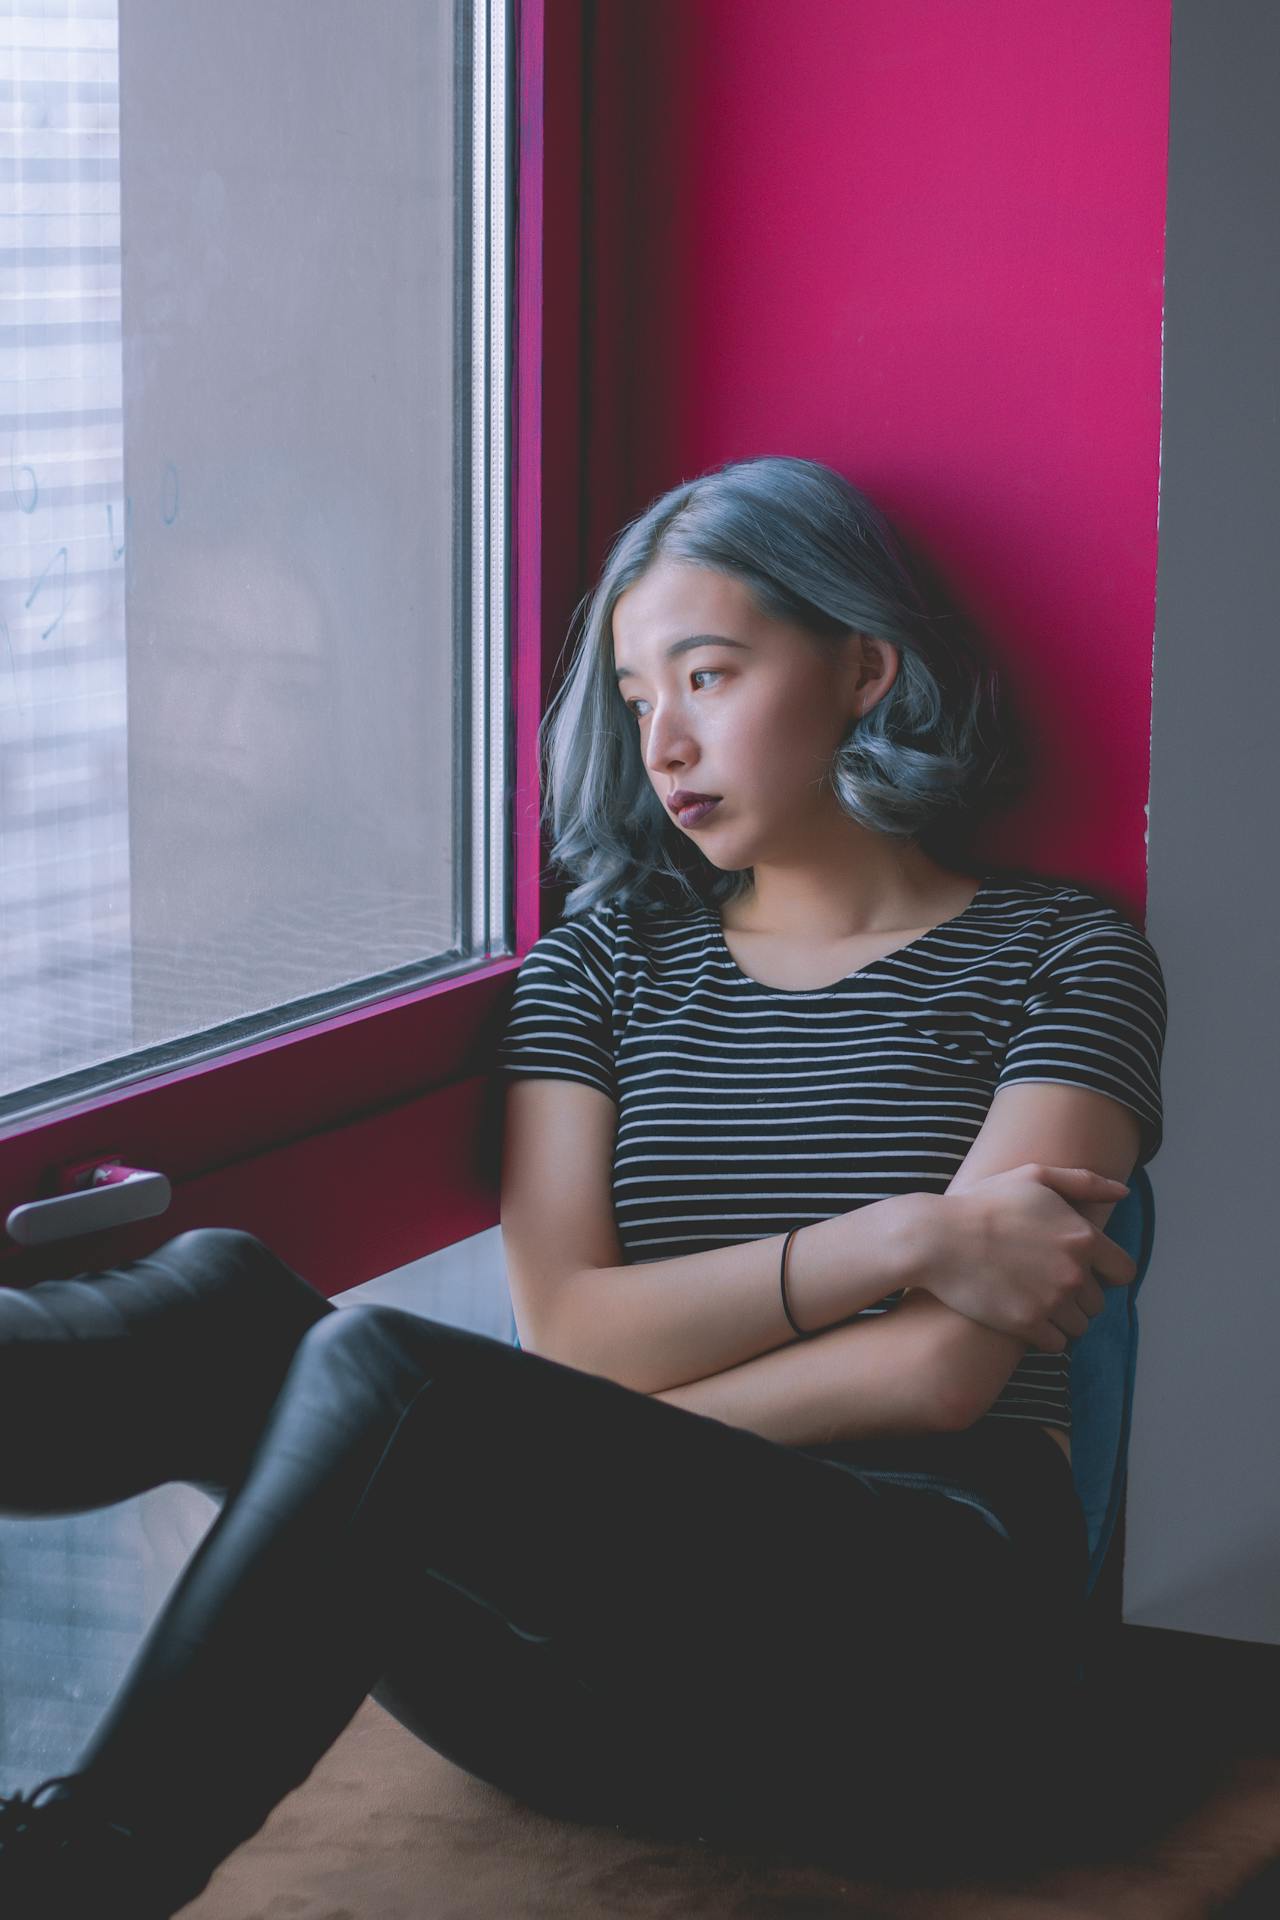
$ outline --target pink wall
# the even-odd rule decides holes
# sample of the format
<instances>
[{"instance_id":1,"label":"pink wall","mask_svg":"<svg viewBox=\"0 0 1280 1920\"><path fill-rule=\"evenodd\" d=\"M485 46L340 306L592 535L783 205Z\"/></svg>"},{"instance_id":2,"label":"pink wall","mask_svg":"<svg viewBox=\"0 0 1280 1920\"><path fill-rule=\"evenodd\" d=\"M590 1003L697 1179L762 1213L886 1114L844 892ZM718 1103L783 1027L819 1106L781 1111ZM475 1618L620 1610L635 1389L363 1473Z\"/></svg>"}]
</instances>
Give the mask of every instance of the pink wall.
<instances>
[{"instance_id":1,"label":"pink wall","mask_svg":"<svg viewBox=\"0 0 1280 1920\"><path fill-rule=\"evenodd\" d=\"M667 486L727 459L778 451L825 460L865 488L942 569L1013 688L1036 758L1035 786L1019 815L987 830L985 853L1094 886L1143 919L1156 551L1163 255L1170 46L1170 0L1077 0L1070 7L1001 0L599 0L588 58L589 567L597 568L614 528Z\"/></svg>"}]
</instances>

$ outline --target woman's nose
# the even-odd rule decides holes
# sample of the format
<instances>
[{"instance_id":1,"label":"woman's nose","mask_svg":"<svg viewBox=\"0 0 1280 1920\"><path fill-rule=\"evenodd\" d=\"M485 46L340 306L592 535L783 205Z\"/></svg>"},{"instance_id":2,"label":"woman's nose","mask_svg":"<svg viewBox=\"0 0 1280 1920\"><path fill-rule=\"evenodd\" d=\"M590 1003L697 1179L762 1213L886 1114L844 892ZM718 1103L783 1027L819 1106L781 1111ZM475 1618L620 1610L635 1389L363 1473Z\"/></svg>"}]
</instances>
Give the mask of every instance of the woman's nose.
<instances>
[{"instance_id":1,"label":"woman's nose","mask_svg":"<svg viewBox=\"0 0 1280 1920\"><path fill-rule=\"evenodd\" d=\"M683 765L689 760L692 745L677 718L654 720L649 731L646 745L645 760L650 771L656 773L664 770L673 763Z\"/></svg>"}]
</instances>

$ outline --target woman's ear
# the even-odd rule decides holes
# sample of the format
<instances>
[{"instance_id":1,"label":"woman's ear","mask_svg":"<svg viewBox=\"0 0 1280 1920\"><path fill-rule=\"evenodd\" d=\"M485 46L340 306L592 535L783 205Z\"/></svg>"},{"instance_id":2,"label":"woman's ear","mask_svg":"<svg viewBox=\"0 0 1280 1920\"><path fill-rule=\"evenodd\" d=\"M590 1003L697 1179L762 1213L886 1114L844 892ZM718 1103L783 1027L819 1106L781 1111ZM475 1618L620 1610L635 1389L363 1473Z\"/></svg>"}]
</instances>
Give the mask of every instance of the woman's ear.
<instances>
[{"instance_id":1,"label":"woman's ear","mask_svg":"<svg viewBox=\"0 0 1280 1920\"><path fill-rule=\"evenodd\" d=\"M854 689L852 703L854 720L860 719L892 688L897 676L900 656L897 649L890 643L876 636L859 633L854 636L858 647L853 666Z\"/></svg>"}]
</instances>

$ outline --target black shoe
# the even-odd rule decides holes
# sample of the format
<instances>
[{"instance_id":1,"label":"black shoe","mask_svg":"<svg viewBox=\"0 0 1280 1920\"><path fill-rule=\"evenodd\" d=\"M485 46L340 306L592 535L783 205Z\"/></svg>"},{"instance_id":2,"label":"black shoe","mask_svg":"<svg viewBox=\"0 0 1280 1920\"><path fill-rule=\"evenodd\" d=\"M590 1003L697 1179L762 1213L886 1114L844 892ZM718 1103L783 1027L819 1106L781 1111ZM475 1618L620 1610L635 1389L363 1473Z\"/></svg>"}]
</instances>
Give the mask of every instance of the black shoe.
<instances>
[{"instance_id":1,"label":"black shoe","mask_svg":"<svg viewBox=\"0 0 1280 1920\"><path fill-rule=\"evenodd\" d=\"M80 1776L52 1776L27 1793L0 1797L0 1912L6 1920L95 1920L105 1912L132 1920L168 1920L174 1909L160 1902L144 1882L136 1837L131 1828L110 1818L85 1792L77 1792ZM51 1788L51 1798L39 1800Z\"/></svg>"}]
</instances>

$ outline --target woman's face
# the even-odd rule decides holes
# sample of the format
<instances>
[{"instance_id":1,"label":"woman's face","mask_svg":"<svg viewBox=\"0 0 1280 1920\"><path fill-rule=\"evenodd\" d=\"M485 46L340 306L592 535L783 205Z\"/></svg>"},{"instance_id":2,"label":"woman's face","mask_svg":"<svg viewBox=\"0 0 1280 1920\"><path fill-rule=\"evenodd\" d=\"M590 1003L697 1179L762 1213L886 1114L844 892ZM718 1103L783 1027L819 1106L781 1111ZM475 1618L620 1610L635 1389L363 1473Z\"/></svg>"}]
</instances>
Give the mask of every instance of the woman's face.
<instances>
[{"instance_id":1,"label":"woman's face","mask_svg":"<svg viewBox=\"0 0 1280 1920\"><path fill-rule=\"evenodd\" d=\"M614 664L651 783L662 802L679 789L720 796L719 803L701 822L682 828L715 866L729 872L768 863L783 864L813 848L815 833L849 824L825 775L849 724L887 691L897 672L897 653L889 644L853 636L828 659L802 630L765 617L742 582L710 569L682 562L659 561L618 598L613 615ZM698 643L669 659L667 649L692 637Z\"/></svg>"}]
</instances>

